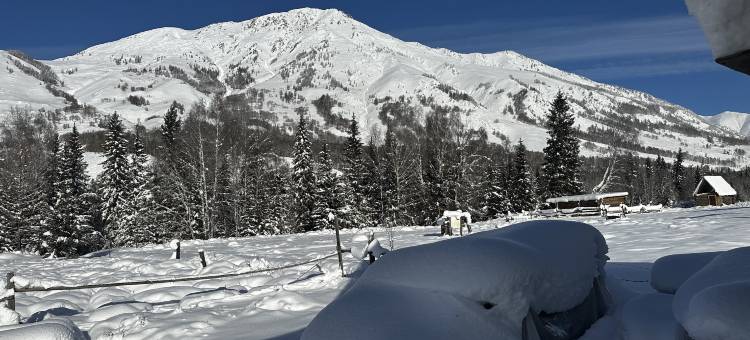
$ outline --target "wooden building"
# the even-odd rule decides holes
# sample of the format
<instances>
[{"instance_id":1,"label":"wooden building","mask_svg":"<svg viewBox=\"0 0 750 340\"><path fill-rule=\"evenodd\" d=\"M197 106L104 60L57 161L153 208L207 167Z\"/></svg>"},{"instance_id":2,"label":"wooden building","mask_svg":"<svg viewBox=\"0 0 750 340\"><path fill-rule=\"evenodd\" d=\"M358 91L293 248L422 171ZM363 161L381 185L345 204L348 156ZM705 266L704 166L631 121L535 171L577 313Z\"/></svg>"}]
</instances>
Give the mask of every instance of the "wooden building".
<instances>
[{"instance_id":1,"label":"wooden building","mask_svg":"<svg viewBox=\"0 0 750 340\"><path fill-rule=\"evenodd\" d=\"M736 203L737 192L735 190L722 176L703 176L694 191L693 195L697 206L716 206L732 204Z\"/></svg>"},{"instance_id":2,"label":"wooden building","mask_svg":"<svg viewBox=\"0 0 750 340\"><path fill-rule=\"evenodd\" d=\"M545 201L554 207L562 214L580 215L589 214L598 214L602 211L602 206L619 206L624 205L629 194L628 192L614 192L610 193L602 193L566 196L550 198Z\"/></svg>"}]
</instances>

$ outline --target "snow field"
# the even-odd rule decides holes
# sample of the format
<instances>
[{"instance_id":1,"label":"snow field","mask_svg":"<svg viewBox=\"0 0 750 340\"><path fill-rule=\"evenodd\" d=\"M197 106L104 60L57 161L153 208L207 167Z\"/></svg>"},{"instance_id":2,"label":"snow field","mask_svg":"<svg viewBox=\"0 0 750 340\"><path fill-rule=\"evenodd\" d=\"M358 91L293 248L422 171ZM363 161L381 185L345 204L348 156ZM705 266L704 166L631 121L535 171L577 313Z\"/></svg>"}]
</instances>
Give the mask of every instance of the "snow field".
<instances>
[{"instance_id":1,"label":"snow field","mask_svg":"<svg viewBox=\"0 0 750 340\"><path fill-rule=\"evenodd\" d=\"M299 339L304 328L328 304L355 282L350 278L341 278L336 257L320 262L320 269L313 264L270 273L232 278L189 282L40 293L20 293L16 295L17 310L25 322L45 320L70 320L93 339L189 339L200 338L223 339ZM654 261L666 255L689 253L722 251L750 245L750 234L746 232L745 222L750 215L750 205L717 208L666 209L663 213L631 214L624 219L574 218L597 227L607 241L611 260L606 264L607 284L615 302L615 310L592 327L583 339L636 339L649 328L659 332L670 325L657 315L668 317L671 304L664 304L667 297L652 299L658 292L654 290L651 271ZM172 250L166 245L151 245L139 248L121 248L71 260L42 259L33 255L0 254L0 271L15 271L20 283L25 279L49 285L95 283L223 273L295 263L331 253L336 247L332 230L302 234L207 240L182 241L182 261L169 260ZM439 227L398 227L393 245L399 249L453 238L439 236ZM445 303L445 308L422 312L437 316L453 307L477 306L474 301L461 296L447 301L444 294L433 295L424 292L413 296L414 304L439 300ZM344 248L364 248L366 232L345 229L341 234ZM506 222L497 220L475 224L473 230L484 231L506 226ZM346 272L356 272L362 262L347 254L344 258ZM209 266L203 269L197 256L198 249L205 249ZM384 229L374 229L375 237L386 245ZM411 300L401 300L398 309L407 309ZM388 301L374 301L371 307L387 306ZM493 242L467 237L466 242ZM387 324L377 321L371 326L387 328ZM650 318L644 318L652 311L662 311ZM431 320L426 314L419 322ZM642 333L632 333L634 329L643 329ZM480 283L467 282L478 288ZM376 314L392 313L390 309Z\"/></svg>"},{"instance_id":2,"label":"snow field","mask_svg":"<svg viewBox=\"0 0 750 340\"><path fill-rule=\"evenodd\" d=\"M607 250L603 237L595 228L579 222L538 220L422 246L396 250L370 266L347 292L324 309L304 332L302 340L335 339L484 339L489 338L520 339L522 321L530 309L552 313L568 310L580 303L589 293L595 278L602 274Z\"/></svg>"}]
</instances>

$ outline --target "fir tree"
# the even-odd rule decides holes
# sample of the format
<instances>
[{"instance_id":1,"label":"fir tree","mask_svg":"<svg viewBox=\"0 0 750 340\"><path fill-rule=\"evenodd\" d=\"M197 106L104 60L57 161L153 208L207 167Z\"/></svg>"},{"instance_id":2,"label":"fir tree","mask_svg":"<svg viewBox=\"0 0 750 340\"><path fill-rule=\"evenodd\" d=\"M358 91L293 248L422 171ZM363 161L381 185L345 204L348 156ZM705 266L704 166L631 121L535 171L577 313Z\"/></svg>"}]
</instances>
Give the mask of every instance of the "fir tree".
<instances>
[{"instance_id":1,"label":"fir tree","mask_svg":"<svg viewBox=\"0 0 750 340\"><path fill-rule=\"evenodd\" d=\"M313 212L315 204L315 177L312 160L311 142L309 141L306 112L298 110L299 120L295 137L292 171L293 190L296 216L296 224L299 229L303 231L310 231L315 229L315 222L313 218Z\"/></svg>"},{"instance_id":2,"label":"fir tree","mask_svg":"<svg viewBox=\"0 0 750 340\"><path fill-rule=\"evenodd\" d=\"M338 197L336 192L337 188L337 179L333 170L333 166L327 144L323 143L319 156L316 186L316 193L315 206L313 214L313 218L315 221L315 229L320 230L333 228L329 220L329 214L336 216L339 205L337 201Z\"/></svg>"},{"instance_id":3,"label":"fir tree","mask_svg":"<svg viewBox=\"0 0 750 340\"><path fill-rule=\"evenodd\" d=\"M86 165L83 159L83 147L80 142L80 137L76 127L74 125L72 132L65 143L60 164L61 195L49 228L43 235L43 251L48 254L64 257L80 254L91 248L92 239L97 236L90 223L89 208L85 199L87 191L88 176L85 171Z\"/></svg>"},{"instance_id":4,"label":"fir tree","mask_svg":"<svg viewBox=\"0 0 750 340\"><path fill-rule=\"evenodd\" d=\"M672 165L671 173L674 187L674 193L678 202L684 201L686 199L685 188L685 170L683 164L684 153L680 147L677 154L675 161Z\"/></svg>"},{"instance_id":5,"label":"fir tree","mask_svg":"<svg viewBox=\"0 0 750 340\"><path fill-rule=\"evenodd\" d=\"M129 202L133 199L133 189L132 184L134 173L128 158L128 142L125 137L123 124L118 115L115 113L110 116L107 126L107 132L104 147L105 160L102 164L104 169L100 176L100 187L103 204L102 216L110 238L118 239L118 234L123 232L117 230L121 219L125 218Z\"/></svg>"},{"instance_id":6,"label":"fir tree","mask_svg":"<svg viewBox=\"0 0 750 340\"><path fill-rule=\"evenodd\" d=\"M515 149L515 155L513 165L514 166L511 181L508 186L509 195L512 211L519 213L523 211L532 211L536 206L535 190L528 163L526 154L527 150L521 139L519 142Z\"/></svg>"},{"instance_id":7,"label":"fir tree","mask_svg":"<svg viewBox=\"0 0 750 340\"><path fill-rule=\"evenodd\" d=\"M164 116L164 121L161 127L162 140L163 140L167 160L174 162L178 154L177 135L179 134L181 127L181 122L180 118L184 112L184 107L178 102L174 101Z\"/></svg>"},{"instance_id":8,"label":"fir tree","mask_svg":"<svg viewBox=\"0 0 750 340\"><path fill-rule=\"evenodd\" d=\"M47 144L47 157L46 155L47 162L44 171L44 190L47 204L52 208L54 208L60 196L60 167L59 169L61 153L59 137L58 133L54 133Z\"/></svg>"},{"instance_id":9,"label":"fir tree","mask_svg":"<svg viewBox=\"0 0 750 340\"><path fill-rule=\"evenodd\" d=\"M362 153L362 145L359 134L359 130L358 123L353 115L350 124L349 131L344 152L344 166L343 170L347 187L351 190L346 190L345 199L347 206L346 212L338 217L344 228L361 228L371 225L367 217L368 205L365 181L366 171L363 160Z\"/></svg>"},{"instance_id":10,"label":"fir tree","mask_svg":"<svg viewBox=\"0 0 750 340\"><path fill-rule=\"evenodd\" d=\"M131 171L128 192L129 200L120 208L121 222L118 223L119 227L114 238L114 244L121 246L136 246L157 241L155 233L156 223L154 210L156 206L153 199L152 188L152 175L147 165L148 161L148 155L144 152L144 148L139 135L136 134L133 140L132 147L132 153L130 159L130 167Z\"/></svg>"},{"instance_id":11,"label":"fir tree","mask_svg":"<svg viewBox=\"0 0 750 340\"><path fill-rule=\"evenodd\" d=\"M548 137L547 145L544 149L544 163L542 167L543 185L542 198L578 194L582 191L578 173L580 164L579 155L579 142L574 133L574 117L567 102L562 93L558 93L547 116Z\"/></svg>"},{"instance_id":12,"label":"fir tree","mask_svg":"<svg viewBox=\"0 0 750 340\"><path fill-rule=\"evenodd\" d=\"M484 213L487 218L497 218L504 215L512 209L511 203L509 199L507 175L505 170L506 166L499 164L494 164L488 169L489 173L487 174L489 187L485 195Z\"/></svg>"}]
</instances>

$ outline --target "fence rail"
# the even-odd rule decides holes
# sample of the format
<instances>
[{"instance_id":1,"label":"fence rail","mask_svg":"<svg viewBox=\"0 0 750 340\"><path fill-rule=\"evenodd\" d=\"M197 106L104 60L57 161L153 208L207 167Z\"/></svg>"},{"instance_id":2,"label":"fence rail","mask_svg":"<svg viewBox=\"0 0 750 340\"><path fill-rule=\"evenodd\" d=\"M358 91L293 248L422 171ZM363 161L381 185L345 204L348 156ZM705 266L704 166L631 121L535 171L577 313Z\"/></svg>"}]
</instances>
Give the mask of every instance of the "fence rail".
<instances>
[{"instance_id":1,"label":"fence rail","mask_svg":"<svg viewBox=\"0 0 750 340\"><path fill-rule=\"evenodd\" d=\"M134 281L103 283L72 286L31 287L24 287L14 288L15 292L19 293L32 292L61 291L112 287L167 283L204 280L240 276L282 270L300 266L321 261L338 255L338 251L334 253L324 256L302 262L276 267L253 270L233 273L183 277L166 279L153 279Z\"/></svg>"}]
</instances>

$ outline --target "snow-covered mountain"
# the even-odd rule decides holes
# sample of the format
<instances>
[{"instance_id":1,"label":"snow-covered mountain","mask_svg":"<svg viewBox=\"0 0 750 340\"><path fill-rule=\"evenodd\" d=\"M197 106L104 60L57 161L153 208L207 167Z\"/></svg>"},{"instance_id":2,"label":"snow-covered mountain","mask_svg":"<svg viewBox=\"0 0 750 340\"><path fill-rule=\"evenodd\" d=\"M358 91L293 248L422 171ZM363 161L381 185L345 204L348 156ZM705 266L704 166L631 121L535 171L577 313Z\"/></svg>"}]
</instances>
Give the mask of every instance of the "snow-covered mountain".
<instances>
[{"instance_id":1,"label":"snow-covered mountain","mask_svg":"<svg viewBox=\"0 0 750 340\"><path fill-rule=\"evenodd\" d=\"M727 111L715 115L704 117L705 120L710 124L717 126L726 128L733 132L737 133L744 136L750 136L750 114L746 113Z\"/></svg>"},{"instance_id":2,"label":"snow-covered mountain","mask_svg":"<svg viewBox=\"0 0 750 340\"><path fill-rule=\"evenodd\" d=\"M188 105L200 101L209 102L217 93L236 103L245 103L256 117L280 126L291 126L296 118L295 108L306 107L322 128L341 135L344 118L356 117L366 133L390 119L403 126L421 123L426 112L438 105L460 111L469 126L485 128L493 142L515 142L521 137L532 150L542 150L546 138L543 119L555 94L561 90L570 100L578 126L584 133L584 155L605 154L609 145L625 146L644 155L681 148L692 155L712 157L709 163L739 166L745 160L726 150L749 148L740 136L709 124L692 111L644 93L599 83L549 66L511 51L488 54L463 54L400 40L376 30L337 10L305 9L267 15L246 21L213 24L199 29L159 28L89 48L75 55L51 61L36 62L17 53L0 52L0 60L6 60L6 72L0 69L0 112L15 106L52 109L65 107L73 101L95 107L99 114L117 111L130 123L140 122L150 128L161 124L161 116L173 99ZM83 118L94 111L89 107Z\"/></svg>"}]
</instances>

